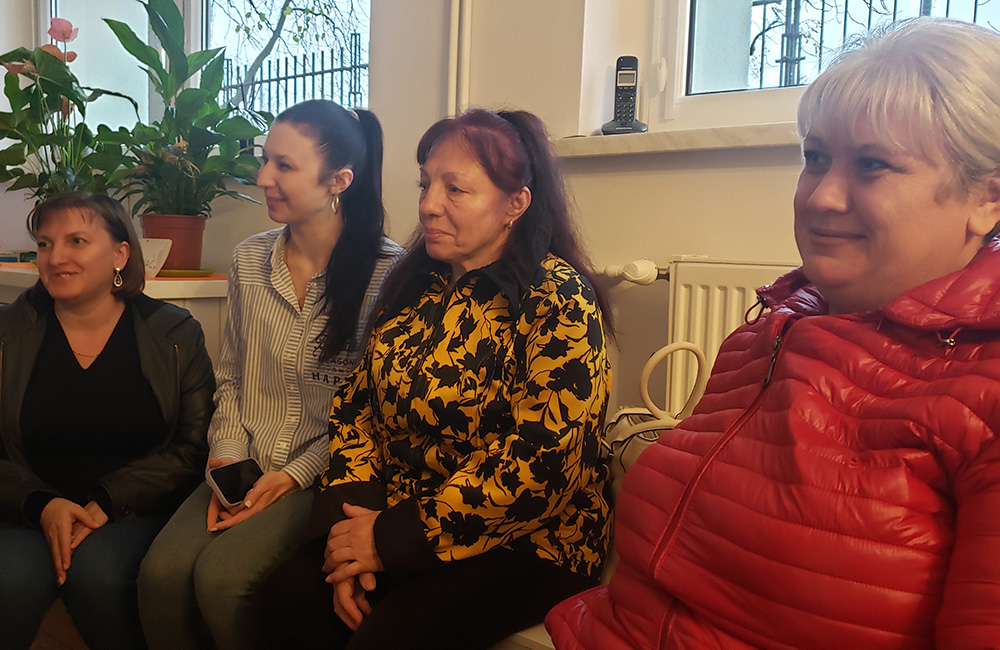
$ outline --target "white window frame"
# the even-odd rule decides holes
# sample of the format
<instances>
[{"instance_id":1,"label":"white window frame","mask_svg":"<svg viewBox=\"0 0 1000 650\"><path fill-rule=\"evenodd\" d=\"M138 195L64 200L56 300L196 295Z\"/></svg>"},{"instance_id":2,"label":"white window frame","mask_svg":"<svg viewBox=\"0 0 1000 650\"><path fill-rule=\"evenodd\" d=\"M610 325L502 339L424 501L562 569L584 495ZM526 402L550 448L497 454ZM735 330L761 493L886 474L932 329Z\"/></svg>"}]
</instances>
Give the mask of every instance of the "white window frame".
<instances>
[{"instance_id":1,"label":"white window frame","mask_svg":"<svg viewBox=\"0 0 1000 650\"><path fill-rule=\"evenodd\" d=\"M795 122L797 103L805 87L745 90L696 95L686 95L690 35L689 31L692 0L653 0L660 21L653 20L652 51L650 71L647 75L647 116L650 132Z\"/></svg>"}]
</instances>

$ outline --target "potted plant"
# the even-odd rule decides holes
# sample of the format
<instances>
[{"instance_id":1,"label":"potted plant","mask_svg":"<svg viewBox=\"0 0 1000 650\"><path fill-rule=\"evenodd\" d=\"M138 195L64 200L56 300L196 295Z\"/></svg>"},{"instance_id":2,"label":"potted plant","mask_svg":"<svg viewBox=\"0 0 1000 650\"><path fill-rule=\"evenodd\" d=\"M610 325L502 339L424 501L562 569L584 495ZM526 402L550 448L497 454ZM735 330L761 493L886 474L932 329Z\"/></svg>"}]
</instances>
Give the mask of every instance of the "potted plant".
<instances>
[{"instance_id":1,"label":"potted plant","mask_svg":"<svg viewBox=\"0 0 1000 650\"><path fill-rule=\"evenodd\" d=\"M230 106L217 103L223 82L224 48L200 51L187 55L182 47L185 41L183 19L173 0L150 0L144 4L153 31L166 53L166 66L156 49L142 42L127 24L109 19L105 19L123 47L142 64L164 106L162 118L149 124L138 123L130 130L99 127L97 137L102 143L120 145L131 158L131 164L121 169L112 180L123 185L125 197L134 197L133 214L140 214L145 237L169 237L174 243L164 269L200 269L202 233L214 199L220 196L238 197L256 202L250 197L229 188L227 182L255 183L259 163L251 148L243 144L264 132ZM198 87L183 87L199 71L201 75ZM192 250L187 250L184 234L193 234ZM260 123L267 124L268 116L260 116Z\"/></svg>"},{"instance_id":2,"label":"potted plant","mask_svg":"<svg viewBox=\"0 0 1000 650\"><path fill-rule=\"evenodd\" d=\"M6 191L27 190L38 202L55 193L73 190L106 192L113 183L112 172L123 163L121 148L101 143L84 121L88 104L103 95L113 95L129 100L138 112L137 104L125 95L105 90L83 87L67 65L78 57L66 45L77 37L78 31L68 20L53 17L48 34L63 47L47 44L33 50L17 48L0 56L0 61L7 70L4 82L4 93L11 106L11 111L0 111L0 138L11 141L0 153L0 182L13 181Z\"/></svg>"}]
</instances>

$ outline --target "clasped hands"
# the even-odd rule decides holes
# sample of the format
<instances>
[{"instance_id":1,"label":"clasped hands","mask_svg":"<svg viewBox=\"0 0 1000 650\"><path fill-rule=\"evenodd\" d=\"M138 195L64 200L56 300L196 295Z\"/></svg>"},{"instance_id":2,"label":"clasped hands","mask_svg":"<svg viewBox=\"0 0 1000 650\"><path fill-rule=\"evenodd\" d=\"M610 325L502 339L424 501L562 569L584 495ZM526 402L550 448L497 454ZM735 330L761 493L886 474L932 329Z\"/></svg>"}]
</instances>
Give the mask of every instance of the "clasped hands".
<instances>
[{"instance_id":1,"label":"clasped hands","mask_svg":"<svg viewBox=\"0 0 1000 650\"><path fill-rule=\"evenodd\" d=\"M345 503L342 508L347 518L331 526L325 547L323 571L329 574L325 581L334 585L334 609L339 618L352 630L356 630L364 616L371 613L371 607L365 595L376 587L375 573L384 569L375 547L374 522L381 512Z\"/></svg>"},{"instance_id":2,"label":"clasped hands","mask_svg":"<svg viewBox=\"0 0 1000 650\"><path fill-rule=\"evenodd\" d=\"M66 573L70 567L72 553L92 532L105 524L109 519L107 515L95 501L90 501L85 507L64 498L58 497L50 500L41 513L40 524L49 546L55 570L57 583L60 587L65 583Z\"/></svg>"},{"instance_id":3,"label":"clasped hands","mask_svg":"<svg viewBox=\"0 0 1000 650\"><path fill-rule=\"evenodd\" d=\"M209 532L216 532L228 529L262 511L284 496L292 492L298 487L294 477L282 470L265 472L247 493L242 504L228 511L213 492L208 506L206 526ZM236 462L235 459L210 459L208 462L210 469Z\"/></svg>"}]
</instances>

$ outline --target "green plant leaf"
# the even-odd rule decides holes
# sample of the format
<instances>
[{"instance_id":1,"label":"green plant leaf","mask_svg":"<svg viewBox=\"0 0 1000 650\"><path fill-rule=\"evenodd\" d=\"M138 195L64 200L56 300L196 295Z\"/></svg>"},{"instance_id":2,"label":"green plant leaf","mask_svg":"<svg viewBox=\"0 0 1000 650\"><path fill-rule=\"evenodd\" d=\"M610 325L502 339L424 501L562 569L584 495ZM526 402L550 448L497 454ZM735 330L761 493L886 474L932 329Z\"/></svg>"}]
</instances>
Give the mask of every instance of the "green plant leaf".
<instances>
[{"instance_id":1,"label":"green plant leaf","mask_svg":"<svg viewBox=\"0 0 1000 650\"><path fill-rule=\"evenodd\" d=\"M152 11L162 20L169 33L178 43L183 44L184 40L184 26L183 17L174 0L149 0L147 6L147 12Z\"/></svg>"},{"instance_id":2,"label":"green plant leaf","mask_svg":"<svg viewBox=\"0 0 1000 650\"><path fill-rule=\"evenodd\" d=\"M0 166L7 167L21 165L26 161L24 147L23 143L18 143L8 147L0 152Z\"/></svg>"},{"instance_id":3,"label":"green plant leaf","mask_svg":"<svg viewBox=\"0 0 1000 650\"><path fill-rule=\"evenodd\" d=\"M23 108L27 102L26 95L26 91L21 89L18 75L7 73L4 80L4 94L7 97L12 109L12 115L16 117L23 112Z\"/></svg>"},{"instance_id":4,"label":"green plant leaf","mask_svg":"<svg viewBox=\"0 0 1000 650\"><path fill-rule=\"evenodd\" d=\"M217 128L218 132L222 134L228 139L243 140L250 140L257 136L263 134L261 130L250 122L245 118L239 115L230 117L219 124Z\"/></svg>"},{"instance_id":5,"label":"green plant leaf","mask_svg":"<svg viewBox=\"0 0 1000 650\"><path fill-rule=\"evenodd\" d=\"M38 49L33 54L33 58L37 73L37 78L46 79L63 87L70 88L76 85L78 88L78 83L76 78L69 69L66 63L57 57L43 50Z\"/></svg>"},{"instance_id":6,"label":"green plant leaf","mask_svg":"<svg viewBox=\"0 0 1000 650\"><path fill-rule=\"evenodd\" d=\"M203 110L207 103L212 100L213 96L210 91L200 88L189 88L184 90L179 94L175 103L175 118L178 122L189 125L193 123L198 114Z\"/></svg>"},{"instance_id":7,"label":"green plant leaf","mask_svg":"<svg viewBox=\"0 0 1000 650\"><path fill-rule=\"evenodd\" d=\"M39 184L39 178L34 174L27 173L22 175L9 187L7 191L11 191L28 188L36 188Z\"/></svg>"},{"instance_id":8,"label":"green plant leaf","mask_svg":"<svg viewBox=\"0 0 1000 650\"><path fill-rule=\"evenodd\" d=\"M159 85L162 85L166 72L161 63L157 50L141 40L128 25L122 22L110 19L104 19L126 51L152 71L158 77Z\"/></svg>"},{"instance_id":9,"label":"green plant leaf","mask_svg":"<svg viewBox=\"0 0 1000 650\"><path fill-rule=\"evenodd\" d=\"M183 20L177 7L172 0L151 0L147 3L143 3L148 15L151 27L167 55L169 63L168 71L173 83L164 82L163 86L170 89L171 93L163 97L167 105L180 87L190 76L188 69L187 56L184 51L184 33Z\"/></svg>"},{"instance_id":10,"label":"green plant leaf","mask_svg":"<svg viewBox=\"0 0 1000 650\"><path fill-rule=\"evenodd\" d=\"M87 87L83 89L91 92L85 99L86 102L91 102L102 96L110 96L122 98L130 102L135 112L137 120L139 117L139 107L136 101L131 97L123 93L107 90Z\"/></svg>"},{"instance_id":11,"label":"green plant leaf","mask_svg":"<svg viewBox=\"0 0 1000 650\"><path fill-rule=\"evenodd\" d=\"M220 55L210 61L202 73L200 84L201 88L208 91L215 97L220 95L224 79L224 66L225 60L224 55Z\"/></svg>"},{"instance_id":12,"label":"green plant leaf","mask_svg":"<svg viewBox=\"0 0 1000 650\"><path fill-rule=\"evenodd\" d=\"M24 47L20 47L0 55L0 63L13 62L22 62L31 59L32 51Z\"/></svg>"},{"instance_id":13,"label":"green plant leaf","mask_svg":"<svg viewBox=\"0 0 1000 650\"><path fill-rule=\"evenodd\" d=\"M193 75L217 57L220 53L224 52L225 48L221 47L216 49L199 51L193 53L187 57L187 62L189 74Z\"/></svg>"}]
</instances>

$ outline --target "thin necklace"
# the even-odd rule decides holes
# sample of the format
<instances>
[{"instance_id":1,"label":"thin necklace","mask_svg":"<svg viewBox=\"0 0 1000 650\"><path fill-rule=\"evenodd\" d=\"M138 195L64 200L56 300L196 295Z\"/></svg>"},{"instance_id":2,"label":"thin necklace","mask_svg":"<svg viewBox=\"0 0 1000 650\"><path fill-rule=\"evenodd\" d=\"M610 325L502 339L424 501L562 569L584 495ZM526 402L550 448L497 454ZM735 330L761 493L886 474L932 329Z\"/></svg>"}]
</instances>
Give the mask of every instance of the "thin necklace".
<instances>
[{"instance_id":1,"label":"thin necklace","mask_svg":"<svg viewBox=\"0 0 1000 650\"><path fill-rule=\"evenodd\" d=\"M82 357L89 358L96 358L101 353L95 354L88 354L77 351L76 350L71 348L72 352L77 355Z\"/></svg>"}]
</instances>

